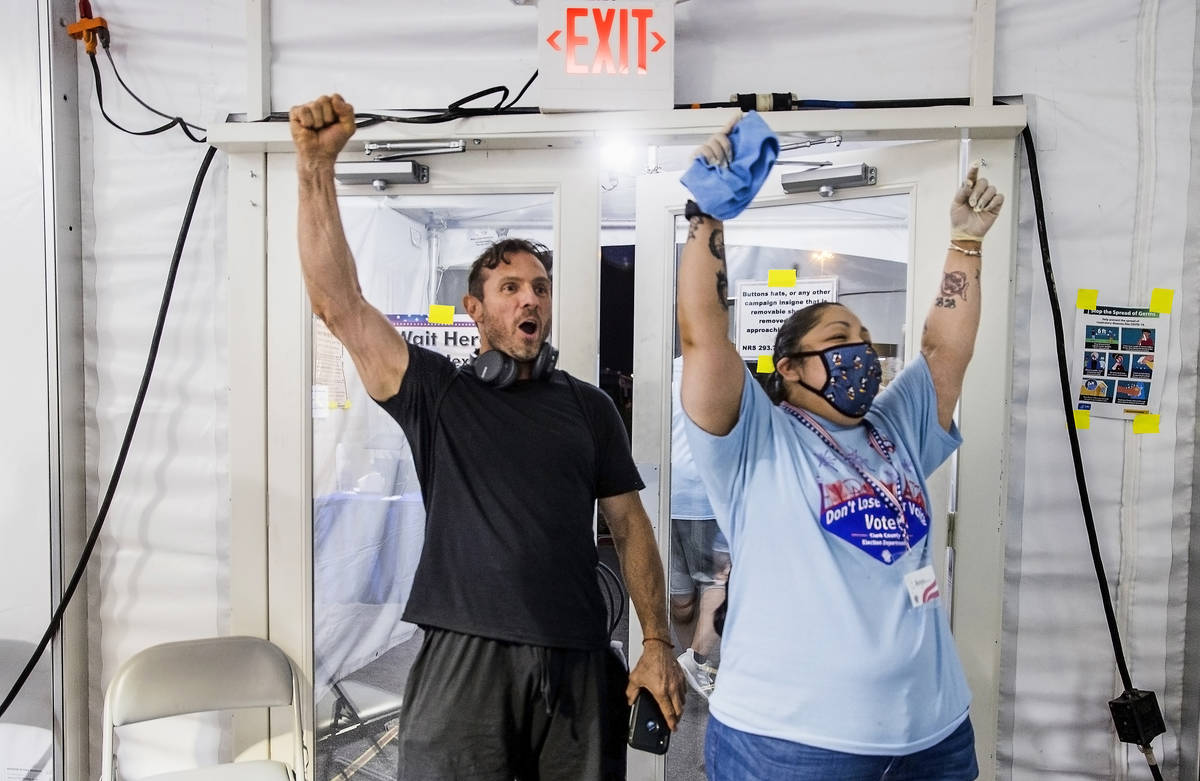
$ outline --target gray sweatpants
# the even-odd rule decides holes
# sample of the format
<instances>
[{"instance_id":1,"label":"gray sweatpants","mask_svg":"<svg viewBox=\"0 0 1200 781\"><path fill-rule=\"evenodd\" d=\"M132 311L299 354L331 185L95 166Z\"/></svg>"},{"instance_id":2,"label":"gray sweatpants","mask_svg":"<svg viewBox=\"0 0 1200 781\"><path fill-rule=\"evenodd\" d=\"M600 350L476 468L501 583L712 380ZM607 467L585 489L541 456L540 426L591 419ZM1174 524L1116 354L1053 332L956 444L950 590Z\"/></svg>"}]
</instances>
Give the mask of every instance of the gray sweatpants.
<instances>
[{"instance_id":1,"label":"gray sweatpants","mask_svg":"<svg viewBox=\"0 0 1200 781\"><path fill-rule=\"evenodd\" d=\"M617 734L606 716L605 699L610 693L605 671L607 651L584 651L515 644L426 627L424 641L409 675L399 726L399 781L438 781L453 779L488 781L601 781L606 764L623 777L624 734ZM619 769L612 751L620 750Z\"/></svg>"}]
</instances>

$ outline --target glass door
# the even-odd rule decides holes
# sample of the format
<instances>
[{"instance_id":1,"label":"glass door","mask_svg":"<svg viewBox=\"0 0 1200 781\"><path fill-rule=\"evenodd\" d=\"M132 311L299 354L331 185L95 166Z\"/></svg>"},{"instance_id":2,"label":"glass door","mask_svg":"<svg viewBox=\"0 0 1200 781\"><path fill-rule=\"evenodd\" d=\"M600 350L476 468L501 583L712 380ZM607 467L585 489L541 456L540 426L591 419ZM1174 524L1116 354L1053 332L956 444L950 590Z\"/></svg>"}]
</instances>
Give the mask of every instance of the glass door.
<instances>
[{"instance_id":1,"label":"glass door","mask_svg":"<svg viewBox=\"0 0 1200 781\"><path fill-rule=\"evenodd\" d=\"M395 778L394 719L399 714L407 673L421 643L421 630L401 619L424 539L425 511L409 444L400 428L367 394L346 351L315 315L312 320L313 651L317 749L314 779L324 781L356 768L367 777ZM502 238L517 237L554 247L554 191L522 193L402 194L347 194L338 199L344 225L355 254L363 294L384 312L409 343L425 346L457 363L470 361L478 345L478 330L462 309L470 263L488 246ZM431 306L454 308L454 316L430 318Z\"/></svg>"}]
</instances>

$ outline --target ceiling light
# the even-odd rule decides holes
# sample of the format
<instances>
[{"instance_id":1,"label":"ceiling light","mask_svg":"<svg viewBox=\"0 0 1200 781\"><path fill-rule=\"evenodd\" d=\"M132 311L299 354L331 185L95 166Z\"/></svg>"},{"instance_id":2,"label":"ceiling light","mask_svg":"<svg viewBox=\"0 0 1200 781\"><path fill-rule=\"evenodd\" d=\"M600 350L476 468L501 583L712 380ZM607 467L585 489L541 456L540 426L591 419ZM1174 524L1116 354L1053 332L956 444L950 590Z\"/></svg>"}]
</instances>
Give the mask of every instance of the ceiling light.
<instances>
[{"instance_id":1,"label":"ceiling light","mask_svg":"<svg viewBox=\"0 0 1200 781\"><path fill-rule=\"evenodd\" d=\"M638 147L634 145L632 141L623 137L616 137L610 139L603 144L600 151L605 164L611 171L624 172L631 170L637 157Z\"/></svg>"}]
</instances>

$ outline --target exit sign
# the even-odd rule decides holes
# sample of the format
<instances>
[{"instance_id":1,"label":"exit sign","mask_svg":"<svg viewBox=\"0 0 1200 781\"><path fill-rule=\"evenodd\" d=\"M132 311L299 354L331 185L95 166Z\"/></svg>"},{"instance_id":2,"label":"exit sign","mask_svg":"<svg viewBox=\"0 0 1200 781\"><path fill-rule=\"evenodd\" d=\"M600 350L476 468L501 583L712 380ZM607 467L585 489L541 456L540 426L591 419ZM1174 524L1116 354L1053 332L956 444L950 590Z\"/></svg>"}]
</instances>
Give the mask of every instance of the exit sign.
<instances>
[{"instance_id":1,"label":"exit sign","mask_svg":"<svg viewBox=\"0 0 1200 781\"><path fill-rule=\"evenodd\" d=\"M634 109L671 109L674 102L674 0L540 0L538 5L539 23L539 103L543 111L578 111Z\"/></svg>"}]
</instances>

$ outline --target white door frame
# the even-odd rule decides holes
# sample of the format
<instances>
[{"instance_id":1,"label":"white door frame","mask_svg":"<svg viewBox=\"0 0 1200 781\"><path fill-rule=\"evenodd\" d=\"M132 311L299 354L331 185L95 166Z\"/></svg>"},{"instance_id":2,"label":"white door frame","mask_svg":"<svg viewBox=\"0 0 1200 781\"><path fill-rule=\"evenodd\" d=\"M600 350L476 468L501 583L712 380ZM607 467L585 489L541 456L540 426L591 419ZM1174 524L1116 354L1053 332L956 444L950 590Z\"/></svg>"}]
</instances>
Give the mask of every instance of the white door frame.
<instances>
[{"instance_id":1,"label":"white door frame","mask_svg":"<svg viewBox=\"0 0 1200 781\"><path fill-rule=\"evenodd\" d=\"M271 638L294 658L311 681L312 672L309 339L309 311L300 278L295 247L296 188L292 150L286 123L229 122L210 128L209 140L229 155L230 425L231 517L231 631ZM592 153L610 134L619 133L647 143L686 144L702 139L726 123L730 110L708 110L488 117L431 126L378 125L361 131L354 141L465 138L472 153L431 158L431 183L405 189L427 193L552 191L556 193L555 339L563 353L562 366L584 379L596 380L598 351L599 243L599 193ZM995 160L991 178L1015 184L1012 140L1027 121L1023 105L770 113L766 118L779 133L795 138L814 138L835 133L848 140L973 138L977 152ZM978 555L967 551L977 530L983 544L1001 539L1004 494L967 496L960 492L959 514L989 519L980 525L959 523L959 560L964 570L977 571L970 554L987 559L981 572L999 571L1003 561L990 559L997 546L985 544ZM1003 402L977 413L964 407L964 428L981 441L1003 442L1007 426L1007 377L992 387L977 371L968 372L964 396L1003 389ZM1009 356L1010 295L987 306L976 353ZM646 474L645 502L653 517L659 513L657 470L665 448L634 455ZM253 715L235 717L235 747L247 756L266 756L266 746L249 746L249 736L262 733ZM977 670L991 671L998 665L999 643L962 650L969 677ZM974 454L970 439L959 458L965 469L1003 471L1003 453ZM989 257L1011 259L1015 219L989 236ZM985 283L990 290L1010 290L1011 261L985 264ZM663 305L662 287L655 296L640 286L635 296L639 319L650 317ZM991 722L994 743L994 695L975 689L977 707ZM311 684L305 712L307 745L312 745ZM981 597L978 607L1000 603L1000 587ZM660 416L665 421L669 403L659 376ZM638 380L653 391L655 379L648 374ZM647 422L635 423L635 447ZM914 290L934 289L918 278ZM643 403L638 416L654 411Z\"/></svg>"},{"instance_id":2,"label":"white door frame","mask_svg":"<svg viewBox=\"0 0 1200 781\"><path fill-rule=\"evenodd\" d=\"M313 747L312 491L311 458L311 311L300 272L296 244L297 189L294 154L263 154L250 151L230 155L230 429L232 528L231 631L270 638L293 658L306 681L305 743ZM598 377L599 237L599 180L588 156L576 150L477 152L435 160L430 182L388 191L430 195L534 192L554 194L554 342L561 352L560 366L593 383ZM251 736L264 734L260 716L247 715L235 724L235 749L244 756L263 756L288 749L288 720L271 720L272 747L251 745ZM346 187L339 194L377 194L369 187Z\"/></svg>"}]
</instances>

